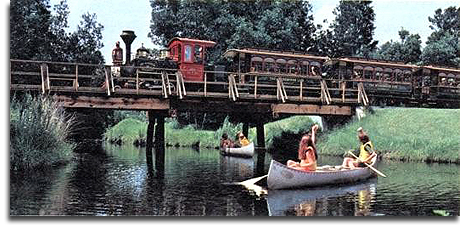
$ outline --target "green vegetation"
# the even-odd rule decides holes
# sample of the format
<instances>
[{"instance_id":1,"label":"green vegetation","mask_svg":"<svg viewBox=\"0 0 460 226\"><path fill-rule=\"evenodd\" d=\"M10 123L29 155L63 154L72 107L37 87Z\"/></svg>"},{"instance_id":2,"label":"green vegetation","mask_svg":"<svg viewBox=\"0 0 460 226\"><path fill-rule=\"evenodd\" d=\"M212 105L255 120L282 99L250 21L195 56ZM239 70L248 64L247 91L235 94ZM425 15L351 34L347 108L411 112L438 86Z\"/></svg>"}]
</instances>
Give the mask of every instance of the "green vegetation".
<instances>
[{"instance_id":1,"label":"green vegetation","mask_svg":"<svg viewBox=\"0 0 460 226\"><path fill-rule=\"evenodd\" d=\"M13 97L10 107L10 170L24 170L67 161L72 157L72 150L74 145L67 142L66 139L70 132L70 126L73 119L66 116L63 109L57 106L57 103L47 98L33 97L27 94L21 98Z\"/></svg>"},{"instance_id":2,"label":"green vegetation","mask_svg":"<svg viewBox=\"0 0 460 226\"><path fill-rule=\"evenodd\" d=\"M191 125L180 128L176 119L167 119L165 125L165 142L167 146L180 146L187 147L196 146L208 148L213 148L218 147L222 133L227 133L231 139L234 139L233 135L242 130L242 123L235 125L229 122L228 117L224 121L222 127L216 131L198 130ZM113 127L107 130L104 136L109 143L126 144L145 143L147 127L147 122L132 118L126 118ZM280 136L282 132L295 133L302 133L308 131L313 123L308 116L296 116L270 123L265 125L265 141L268 146L272 145L274 138ZM252 141L256 142L256 128L250 128L248 138Z\"/></svg>"},{"instance_id":3,"label":"green vegetation","mask_svg":"<svg viewBox=\"0 0 460 226\"><path fill-rule=\"evenodd\" d=\"M356 129L361 126L369 135L374 144L377 151L383 158L407 161L412 161L460 162L459 152L460 150L460 110L456 109L387 109L377 110L376 113L364 118L360 121L355 121L326 135L326 137L319 142L318 147L321 154L338 155L342 155L348 150L358 147L358 141L356 135Z\"/></svg>"}]
</instances>

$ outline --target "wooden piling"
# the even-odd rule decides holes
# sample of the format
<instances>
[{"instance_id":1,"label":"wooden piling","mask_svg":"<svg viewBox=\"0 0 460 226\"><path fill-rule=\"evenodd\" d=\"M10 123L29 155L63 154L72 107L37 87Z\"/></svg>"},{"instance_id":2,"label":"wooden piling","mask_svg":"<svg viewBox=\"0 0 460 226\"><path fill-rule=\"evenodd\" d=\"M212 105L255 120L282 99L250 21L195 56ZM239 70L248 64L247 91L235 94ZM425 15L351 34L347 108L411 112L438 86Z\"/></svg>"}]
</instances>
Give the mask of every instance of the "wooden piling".
<instances>
[{"instance_id":1,"label":"wooden piling","mask_svg":"<svg viewBox=\"0 0 460 226\"><path fill-rule=\"evenodd\" d=\"M256 149L257 155L257 159L255 173L256 176L260 176L265 174L264 170L265 154L266 151L265 146L265 138L264 123L262 122L257 122L256 128L257 136L257 145Z\"/></svg>"},{"instance_id":2,"label":"wooden piling","mask_svg":"<svg viewBox=\"0 0 460 226\"><path fill-rule=\"evenodd\" d=\"M148 111L147 114L148 118L148 122L146 148L146 155L147 165L149 169L152 168L153 164L152 155L154 129L155 123L155 119L153 111Z\"/></svg>"},{"instance_id":3,"label":"wooden piling","mask_svg":"<svg viewBox=\"0 0 460 226\"><path fill-rule=\"evenodd\" d=\"M244 122L243 125L243 131L242 131L244 135L248 138L250 136L248 135L249 129L249 122Z\"/></svg>"},{"instance_id":4,"label":"wooden piling","mask_svg":"<svg viewBox=\"0 0 460 226\"><path fill-rule=\"evenodd\" d=\"M157 123L155 127L155 168L157 177L163 177L164 173L165 164L165 138L164 140L165 134L164 124L165 122L165 117L161 115L157 117Z\"/></svg>"}]
</instances>

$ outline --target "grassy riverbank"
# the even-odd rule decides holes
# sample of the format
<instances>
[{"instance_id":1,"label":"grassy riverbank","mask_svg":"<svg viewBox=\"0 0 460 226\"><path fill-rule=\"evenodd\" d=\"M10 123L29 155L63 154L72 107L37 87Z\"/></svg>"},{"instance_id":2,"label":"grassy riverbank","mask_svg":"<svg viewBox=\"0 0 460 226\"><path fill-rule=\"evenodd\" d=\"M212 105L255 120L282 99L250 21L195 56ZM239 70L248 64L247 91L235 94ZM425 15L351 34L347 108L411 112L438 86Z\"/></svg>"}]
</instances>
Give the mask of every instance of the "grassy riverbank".
<instances>
[{"instance_id":1,"label":"grassy riverbank","mask_svg":"<svg viewBox=\"0 0 460 226\"><path fill-rule=\"evenodd\" d=\"M369 135L375 146L378 153L386 159L393 159L406 161L449 162L453 162L460 163L460 109L415 109L405 108L403 109L376 109L375 114L371 114L359 121L354 121L341 128L334 130L321 139L318 145L321 154L336 155L343 155L347 150L357 148L358 144L356 129L362 126Z\"/></svg>"},{"instance_id":2,"label":"grassy riverbank","mask_svg":"<svg viewBox=\"0 0 460 226\"><path fill-rule=\"evenodd\" d=\"M10 169L15 171L47 166L70 160L74 146L66 140L67 136L70 132L70 126L72 122L65 113L63 109L57 106L57 103L47 98L37 97L33 97L29 95L25 95L21 98L13 97L10 103Z\"/></svg>"},{"instance_id":3,"label":"grassy riverbank","mask_svg":"<svg viewBox=\"0 0 460 226\"><path fill-rule=\"evenodd\" d=\"M218 147L222 133L227 133L232 140L236 132L242 130L242 124L232 124L226 118L221 128L216 131L198 130L191 126L187 126L180 128L175 120L167 119L165 125L165 142L167 146L188 147L198 146L202 148L214 148ZM113 127L108 129L104 136L107 141L111 143L128 144L128 145L145 143L147 127L147 122L133 118L125 118ZM281 132L300 133L307 131L313 123L308 116L295 116L289 118L269 123L265 125L265 141L267 146L271 145L276 137L281 136ZM250 128L248 138L252 141L257 142L256 137L256 128Z\"/></svg>"}]
</instances>

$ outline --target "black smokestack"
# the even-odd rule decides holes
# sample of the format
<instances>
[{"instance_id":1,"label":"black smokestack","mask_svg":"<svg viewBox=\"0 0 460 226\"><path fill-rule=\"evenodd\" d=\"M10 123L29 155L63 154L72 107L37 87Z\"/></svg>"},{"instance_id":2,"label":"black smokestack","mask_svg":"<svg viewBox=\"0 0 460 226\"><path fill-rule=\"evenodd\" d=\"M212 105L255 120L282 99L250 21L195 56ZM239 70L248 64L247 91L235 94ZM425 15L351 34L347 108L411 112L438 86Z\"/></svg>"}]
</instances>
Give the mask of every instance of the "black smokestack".
<instances>
[{"instance_id":1,"label":"black smokestack","mask_svg":"<svg viewBox=\"0 0 460 226\"><path fill-rule=\"evenodd\" d=\"M128 30L123 30L121 35L120 36L124 42L126 46L126 59L125 64L130 64L131 58L130 60L131 49L131 45L134 40L136 38L136 34L135 36L134 31Z\"/></svg>"}]
</instances>

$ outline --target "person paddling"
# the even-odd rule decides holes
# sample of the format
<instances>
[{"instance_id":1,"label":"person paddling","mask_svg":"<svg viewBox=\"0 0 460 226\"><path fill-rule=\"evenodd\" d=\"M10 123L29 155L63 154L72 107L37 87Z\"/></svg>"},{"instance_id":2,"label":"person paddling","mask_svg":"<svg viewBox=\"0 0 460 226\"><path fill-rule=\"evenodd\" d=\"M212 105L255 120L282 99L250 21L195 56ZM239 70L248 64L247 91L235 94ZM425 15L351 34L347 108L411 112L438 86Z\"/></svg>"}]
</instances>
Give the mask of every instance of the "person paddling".
<instances>
[{"instance_id":1,"label":"person paddling","mask_svg":"<svg viewBox=\"0 0 460 226\"><path fill-rule=\"evenodd\" d=\"M358 135L358 139L360 140L361 144L359 148L359 160L351 157L345 157L341 166L347 168L366 167L366 166L363 162L370 164L371 164L371 160L377 155L375 151L374 152L374 147L368 136L363 130L361 127L357 129Z\"/></svg>"},{"instance_id":2,"label":"person paddling","mask_svg":"<svg viewBox=\"0 0 460 226\"><path fill-rule=\"evenodd\" d=\"M317 157L316 144L315 146L316 140L316 134L318 127L319 129L318 125L314 125L312 128L311 134L307 134L303 136L299 144L298 155L298 157L300 161L300 163L292 160L288 160L287 162L287 166L293 168L306 171L315 171L317 166Z\"/></svg>"}]
</instances>

